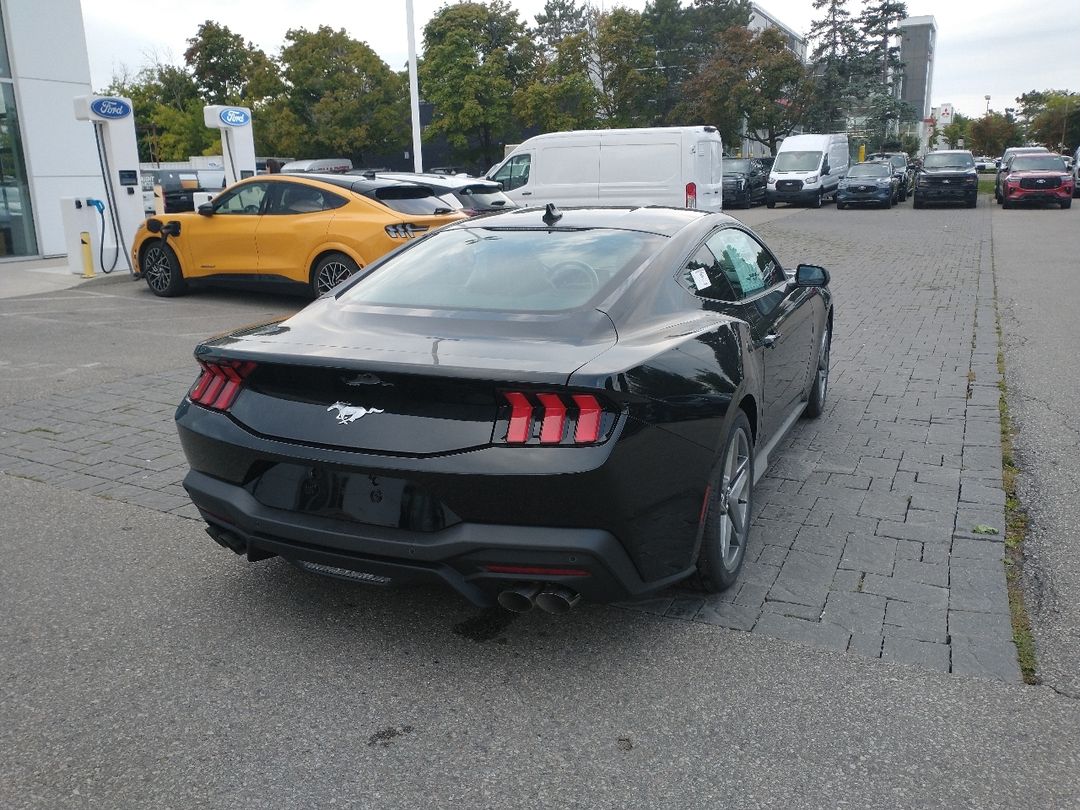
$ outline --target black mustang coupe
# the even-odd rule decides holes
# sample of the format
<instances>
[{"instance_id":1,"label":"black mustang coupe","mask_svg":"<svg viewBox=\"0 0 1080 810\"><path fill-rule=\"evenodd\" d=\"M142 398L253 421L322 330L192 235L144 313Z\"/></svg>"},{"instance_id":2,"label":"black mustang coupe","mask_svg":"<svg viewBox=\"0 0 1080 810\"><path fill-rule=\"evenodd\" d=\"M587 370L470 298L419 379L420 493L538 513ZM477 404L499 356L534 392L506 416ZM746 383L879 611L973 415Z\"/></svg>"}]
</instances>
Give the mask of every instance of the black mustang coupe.
<instances>
[{"instance_id":1,"label":"black mustang coupe","mask_svg":"<svg viewBox=\"0 0 1080 810\"><path fill-rule=\"evenodd\" d=\"M190 470L183 483L218 543L254 561L278 555L311 572L370 584L445 583L476 604L562 612L585 600L608 601L638 597L694 575L706 590L724 590L736 580L748 545L753 485L765 470L770 453L801 414L819 416L826 405L833 306L825 269L809 264L787 272L755 234L727 215L669 208L557 209L552 205L485 216L444 227L383 258L287 320L245 329L197 346L200 375L175 415Z\"/></svg>"}]
</instances>

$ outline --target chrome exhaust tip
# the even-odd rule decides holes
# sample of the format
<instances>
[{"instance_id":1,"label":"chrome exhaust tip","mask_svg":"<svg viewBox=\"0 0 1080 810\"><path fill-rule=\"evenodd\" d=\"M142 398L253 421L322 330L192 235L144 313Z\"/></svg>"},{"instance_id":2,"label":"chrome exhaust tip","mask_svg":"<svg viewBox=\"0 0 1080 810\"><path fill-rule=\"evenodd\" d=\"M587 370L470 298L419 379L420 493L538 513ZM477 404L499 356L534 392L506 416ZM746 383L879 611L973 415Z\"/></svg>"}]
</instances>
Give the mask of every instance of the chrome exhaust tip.
<instances>
[{"instance_id":1,"label":"chrome exhaust tip","mask_svg":"<svg viewBox=\"0 0 1080 810\"><path fill-rule=\"evenodd\" d=\"M580 601L582 595L565 587L557 585L550 585L543 589L535 598L535 604L543 610L551 614L565 614L574 608Z\"/></svg>"},{"instance_id":2,"label":"chrome exhaust tip","mask_svg":"<svg viewBox=\"0 0 1080 810\"><path fill-rule=\"evenodd\" d=\"M525 613L532 609L534 601L541 590L541 585L534 583L524 583L515 587L501 591L497 597L498 604L506 610L517 613Z\"/></svg>"}]
</instances>

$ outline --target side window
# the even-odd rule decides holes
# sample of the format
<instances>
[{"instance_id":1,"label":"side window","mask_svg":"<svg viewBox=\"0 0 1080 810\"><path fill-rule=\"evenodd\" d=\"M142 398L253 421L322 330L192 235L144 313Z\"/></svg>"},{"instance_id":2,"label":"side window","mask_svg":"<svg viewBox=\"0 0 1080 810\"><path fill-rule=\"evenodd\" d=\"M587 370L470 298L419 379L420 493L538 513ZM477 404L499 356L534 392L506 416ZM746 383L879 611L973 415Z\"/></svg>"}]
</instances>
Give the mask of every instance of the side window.
<instances>
[{"instance_id":1,"label":"side window","mask_svg":"<svg viewBox=\"0 0 1080 810\"><path fill-rule=\"evenodd\" d=\"M267 192L267 183L247 183L227 191L218 197L214 205L214 213L225 215L256 215L261 213L263 202Z\"/></svg>"},{"instance_id":2,"label":"side window","mask_svg":"<svg viewBox=\"0 0 1080 810\"><path fill-rule=\"evenodd\" d=\"M723 228L707 239L706 244L718 260L719 266L739 299L750 297L767 288L779 283L785 279L782 269L766 248L746 232L733 228Z\"/></svg>"},{"instance_id":3,"label":"side window","mask_svg":"<svg viewBox=\"0 0 1080 810\"><path fill-rule=\"evenodd\" d=\"M283 182L275 183L268 209L268 213L290 215L311 213L338 208L346 202L344 198L314 186L298 183Z\"/></svg>"},{"instance_id":4,"label":"side window","mask_svg":"<svg viewBox=\"0 0 1080 810\"><path fill-rule=\"evenodd\" d=\"M505 191L512 190L528 184L531 165L531 154L523 154L514 157L503 165L493 177L494 180L501 183Z\"/></svg>"},{"instance_id":5,"label":"side window","mask_svg":"<svg viewBox=\"0 0 1080 810\"><path fill-rule=\"evenodd\" d=\"M717 300L734 301L738 299L714 254L704 244L688 261L680 273L680 281L688 290L699 297Z\"/></svg>"}]
</instances>

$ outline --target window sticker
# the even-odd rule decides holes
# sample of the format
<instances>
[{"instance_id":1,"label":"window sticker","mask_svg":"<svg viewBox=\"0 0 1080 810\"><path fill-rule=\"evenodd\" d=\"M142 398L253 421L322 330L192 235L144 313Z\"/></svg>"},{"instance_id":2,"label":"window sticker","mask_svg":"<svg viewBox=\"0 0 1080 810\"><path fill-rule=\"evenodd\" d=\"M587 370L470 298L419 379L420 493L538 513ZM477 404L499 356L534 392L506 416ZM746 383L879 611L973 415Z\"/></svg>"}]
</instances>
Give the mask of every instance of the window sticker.
<instances>
[{"instance_id":1,"label":"window sticker","mask_svg":"<svg viewBox=\"0 0 1080 810\"><path fill-rule=\"evenodd\" d=\"M705 289L711 286L711 282L707 273L704 269L699 268L691 271L692 278L697 290L700 291Z\"/></svg>"}]
</instances>

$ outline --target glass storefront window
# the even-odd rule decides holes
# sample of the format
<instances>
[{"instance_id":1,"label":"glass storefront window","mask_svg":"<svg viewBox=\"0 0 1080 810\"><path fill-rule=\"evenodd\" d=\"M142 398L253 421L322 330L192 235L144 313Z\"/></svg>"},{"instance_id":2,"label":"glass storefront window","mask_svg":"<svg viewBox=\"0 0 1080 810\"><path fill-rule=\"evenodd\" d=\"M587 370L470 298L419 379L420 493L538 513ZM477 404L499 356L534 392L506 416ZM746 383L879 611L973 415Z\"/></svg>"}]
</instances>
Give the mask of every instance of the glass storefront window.
<instances>
[{"instance_id":1,"label":"glass storefront window","mask_svg":"<svg viewBox=\"0 0 1080 810\"><path fill-rule=\"evenodd\" d=\"M9 57L6 42L6 36L4 36L5 28L2 12L0 12L0 77L7 78L11 78L11 73Z\"/></svg>"},{"instance_id":2,"label":"glass storefront window","mask_svg":"<svg viewBox=\"0 0 1080 810\"><path fill-rule=\"evenodd\" d=\"M16 110L13 84L0 80L0 257L34 255L38 253L26 169Z\"/></svg>"}]
</instances>

